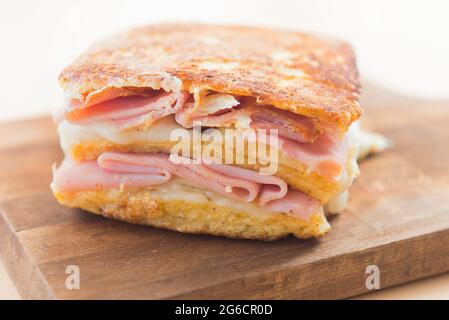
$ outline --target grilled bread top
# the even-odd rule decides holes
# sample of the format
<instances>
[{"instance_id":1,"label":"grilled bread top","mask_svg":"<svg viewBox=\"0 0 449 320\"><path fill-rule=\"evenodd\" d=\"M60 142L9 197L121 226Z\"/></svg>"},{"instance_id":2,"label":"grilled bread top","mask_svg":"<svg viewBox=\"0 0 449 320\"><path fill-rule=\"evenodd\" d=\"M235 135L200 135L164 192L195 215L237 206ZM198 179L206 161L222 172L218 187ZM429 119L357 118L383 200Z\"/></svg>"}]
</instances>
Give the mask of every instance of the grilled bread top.
<instances>
[{"instance_id":1,"label":"grilled bread top","mask_svg":"<svg viewBox=\"0 0 449 320\"><path fill-rule=\"evenodd\" d=\"M126 87L135 90L146 87L169 90L207 90L236 95L256 97L259 106L269 105L303 115L319 119L335 126L345 132L350 124L360 117L362 111L358 103L360 87L354 53L350 45L344 42L309 34L252 27L190 24L162 24L133 29L96 44L61 73L59 80L68 97L84 98L90 94L112 87Z\"/></svg>"}]
</instances>

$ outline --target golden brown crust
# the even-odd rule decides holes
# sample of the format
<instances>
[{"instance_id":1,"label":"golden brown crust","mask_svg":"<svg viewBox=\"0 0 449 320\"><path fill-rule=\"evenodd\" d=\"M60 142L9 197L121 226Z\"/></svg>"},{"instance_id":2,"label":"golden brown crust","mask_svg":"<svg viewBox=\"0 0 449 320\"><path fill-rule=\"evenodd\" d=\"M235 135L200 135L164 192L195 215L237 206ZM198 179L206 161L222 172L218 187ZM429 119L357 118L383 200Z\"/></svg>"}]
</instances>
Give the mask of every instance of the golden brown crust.
<instances>
[{"instance_id":1,"label":"golden brown crust","mask_svg":"<svg viewBox=\"0 0 449 320\"><path fill-rule=\"evenodd\" d=\"M114 189L86 191L75 193L55 193L55 196L61 204L71 207L81 208L94 213L110 218L136 224L148 225L182 232L218 235L234 238L269 240L275 240L291 234L298 238L322 237L330 228L325 216L319 213L313 216L310 221L306 221L279 213L269 214L255 214L232 208L220 206L211 201L204 203L198 203L181 200L164 200L148 190L129 192Z\"/></svg>"},{"instance_id":2,"label":"golden brown crust","mask_svg":"<svg viewBox=\"0 0 449 320\"><path fill-rule=\"evenodd\" d=\"M259 103L270 105L335 124L341 131L345 131L351 123L359 117L361 112L358 102L360 88L353 50L347 43L306 34L250 27L185 24L163 24L135 29L98 44L61 73L59 80L64 89L85 96L90 93L108 86L148 87L157 84L171 76L181 80L185 89L194 87L238 95L256 97Z\"/></svg>"}]
</instances>

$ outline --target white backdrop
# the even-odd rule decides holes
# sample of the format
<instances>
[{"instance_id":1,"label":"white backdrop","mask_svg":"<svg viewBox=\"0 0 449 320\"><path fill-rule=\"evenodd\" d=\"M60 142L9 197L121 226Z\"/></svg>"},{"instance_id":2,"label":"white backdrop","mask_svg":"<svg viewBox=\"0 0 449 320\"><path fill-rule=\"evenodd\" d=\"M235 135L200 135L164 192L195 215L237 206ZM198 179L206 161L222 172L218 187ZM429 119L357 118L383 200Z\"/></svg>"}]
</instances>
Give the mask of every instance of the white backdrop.
<instances>
[{"instance_id":1,"label":"white backdrop","mask_svg":"<svg viewBox=\"0 0 449 320\"><path fill-rule=\"evenodd\" d=\"M162 21L193 21L221 23L256 24L323 33L349 40L355 46L362 76L391 89L410 95L436 99L449 98L449 21L448 17L449 1L428 0L424 1L386 0L369 1L353 0L304 1L298 0L208 0L157 0L138 1L122 0L86 0L80 1L68 0L14 1L0 0L0 36L1 40L0 61L0 97L2 104L0 111L0 120L40 114L48 111L60 103L62 98L56 79L62 68L94 41L124 28Z\"/></svg>"}]
</instances>

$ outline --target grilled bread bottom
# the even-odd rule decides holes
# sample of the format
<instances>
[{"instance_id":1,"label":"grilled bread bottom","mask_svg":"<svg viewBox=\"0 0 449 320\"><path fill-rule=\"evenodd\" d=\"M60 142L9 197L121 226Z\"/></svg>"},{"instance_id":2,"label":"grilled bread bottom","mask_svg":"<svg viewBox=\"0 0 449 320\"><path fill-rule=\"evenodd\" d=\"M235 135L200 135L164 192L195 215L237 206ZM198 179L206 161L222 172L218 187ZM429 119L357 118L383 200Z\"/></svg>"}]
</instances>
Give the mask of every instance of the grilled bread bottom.
<instances>
[{"instance_id":1,"label":"grilled bread bottom","mask_svg":"<svg viewBox=\"0 0 449 320\"><path fill-rule=\"evenodd\" d=\"M166 199L156 191L148 189L134 190L117 189L102 189L65 193L54 191L55 196L60 203L66 206L79 208L110 218L136 224L147 225L189 233L208 234L224 236L232 238L257 239L268 241L285 237L291 234L297 238L316 238L324 236L330 228L330 226L321 210L315 214L307 221L281 213L265 213L251 212L240 207L221 205L212 200L206 201L194 201L187 199Z\"/></svg>"}]
</instances>

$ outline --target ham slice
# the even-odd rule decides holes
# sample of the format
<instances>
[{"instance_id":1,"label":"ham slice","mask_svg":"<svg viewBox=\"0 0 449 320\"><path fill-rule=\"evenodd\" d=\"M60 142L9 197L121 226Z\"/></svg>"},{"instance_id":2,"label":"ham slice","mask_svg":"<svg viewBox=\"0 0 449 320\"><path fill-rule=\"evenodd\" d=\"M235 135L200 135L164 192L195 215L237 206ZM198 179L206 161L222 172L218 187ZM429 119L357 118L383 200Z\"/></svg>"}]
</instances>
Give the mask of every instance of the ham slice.
<instances>
[{"instance_id":1,"label":"ham slice","mask_svg":"<svg viewBox=\"0 0 449 320\"><path fill-rule=\"evenodd\" d=\"M182 108L189 96L185 91L178 94L161 91L155 91L146 96L139 95L123 97L117 97L113 99L104 101L102 98L99 103L82 108L74 106L66 113L65 117L69 122L77 124L85 124L110 121L114 124L117 129L122 130L140 125L140 124L150 122L149 124L165 116L175 113Z\"/></svg>"},{"instance_id":2,"label":"ham slice","mask_svg":"<svg viewBox=\"0 0 449 320\"><path fill-rule=\"evenodd\" d=\"M295 141L281 137L278 138L280 147L283 153L290 158L295 159L307 165L309 172L316 172L320 175L330 179L335 179L339 177L346 162L346 152L348 142L346 136L342 141L333 135L328 133L324 133L313 143L299 143Z\"/></svg>"},{"instance_id":3,"label":"ham slice","mask_svg":"<svg viewBox=\"0 0 449 320\"><path fill-rule=\"evenodd\" d=\"M222 175L201 164L190 164L188 159L184 159L184 164L175 164L170 161L168 155L164 154L133 154L109 152L101 154L97 161L100 167L113 172L138 172L145 173L146 168L158 168L167 170L172 174L182 178L188 181L193 185L202 188L208 189L242 202L251 202L256 199L260 191L260 185L249 180L239 179L234 179L225 175Z\"/></svg>"},{"instance_id":4,"label":"ham slice","mask_svg":"<svg viewBox=\"0 0 449 320\"><path fill-rule=\"evenodd\" d=\"M274 212L283 212L306 220L320 208L319 202L297 191L289 190L286 183L278 177L262 175L255 171L226 165L184 163L180 164L175 164L170 161L168 155L162 154L136 154L112 152L103 153L96 161L73 162L67 159L54 173L53 187L60 192L73 192L85 190L93 190L97 188L110 188L123 186L138 187L161 185L167 182L174 176L181 178L192 186L214 191L222 195L241 202L256 202Z\"/></svg>"},{"instance_id":5,"label":"ham slice","mask_svg":"<svg viewBox=\"0 0 449 320\"><path fill-rule=\"evenodd\" d=\"M323 133L323 130L318 128L315 120L283 110L279 110L275 108L267 106L259 107L254 106L252 102L244 102L240 108L229 108L228 104L222 109L215 108L215 113L205 114L203 109L198 107L198 111L193 111L193 104L188 104L176 113L176 121L182 126L186 128L192 128L194 121L200 122L203 127L239 127L257 129L277 129L280 136L301 143L307 142L312 143Z\"/></svg>"},{"instance_id":6,"label":"ham slice","mask_svg":"<svg viewBox=\"0 0 449 320\"><path fill-rule=\"evenodd\" d=\"M85 100L81 104L80 102L80 107L86 108L87 107L120 97L125 97L134 95L140 91L136 89L132 90L128 88L111 87L107 87L107 88L93 92L87 96ZM141 93L144 93L145 90L150 92L154 90L140 89Z\"/></svg>"},{"instance_id":7,"label":"ham slice","mask_svg":"<svg viewBox=\"0 0 449 320\"><path fill-rule=\"evenodd\" d=\"M202 126L207 127L224 127L239 126L239 120L243 119L243 128L249 128L250 118L250 110L246 109L232 109L226 112L219 112L215 114L196 116L188 112L185 108L175 114L177 123L186 128L192 128L194 122L200 122Z\"/></svg>"},{"instance_id":8,"label":"ham slice","mask_svg":"<svg viewBox=\"0 0 449 320\"><path fill-rule=\"evenodd\" d=\"M231 177L237 179L242 179L255 182L263 185L260 192L259 197L259 203L264 204L270 201L282 198L286 195L288 191L288 187L286 183L281 179L277 177L268 175L262 175L255 171L227 165L212 164L208 165L211 169L223 175Z\"/></svg>"},{"instance_id":9,"label":"ham slice","mask_svg":"<svg viewBox=\"0 0 449 320\"><path fill-rule=\"evenodd\" d=\"M259 202L265 203L271 200L282 198L287 193L288 189L287 185L282 179L273 176L261 175L258 172L241 168L226 165L210 164L212 165L188 163L190 159L184 159L183 164L175 164L170 161L168 155L162 154L135 154L117 153L109 152L101 155L98 159L98 164L105 169L116 172L130 172L134 173L138 172L145 173L145 168L152 167L168 170L172 174L191 182L194 185L198 187L208 189L242 202L254 202L259 196Z\"/></svg>"},{"instance_id":10,"label":"ham slice","mask_svg":"<svg viewBox=\"0 0 449 320\"><path fill-rule=\"evenodd\" d=\"M255 129L277 129L281 137L301 143L313 143L324 131L318 127L315 119L309 118L284 110L266 106L261 108L256 108L251 114L251 127Z\"/></svg>"},{"instance_id":11,"label":"ham slice","mask_svg":"<svg viewBox=\"0 0 449 320\"><path fill-rule=\"evenodd\" d=\"M138 126L143 123L150 125L155 121L171 114L175 114L176 121L185 128L193 128L193 121L199 121L203 127L228 127L232 126L257 129L277 129L281 137L298 142L314 142L324 131L318 125L317 120L268 106L256 106L255 99L248 97L235 97L228 94L214 93L202 96L199 105L187 102L190 96L189 92L182 92L178 93L142 88L135 89L110 87L104 90L92 93L82 102L76 99L71 102L71 107L65 116L68 121L77 124L84 124L108 121L112 122L119 131Z\"/></svg>"},{"instance_id":12,"label":"ham slice","mask_svg":"<svg viewBox=\"0 0 449 320\"><path fill-rule=\"evenodd\" d=\"M283 198L274 200L266 203L265 206L270 210L276 212L281 212L289 214L296 217L310 217L319 210L320 204L315 200L311 198L305 194L295 190L289 190L287 194Z\"/></svg>"},{"instance_id":13,"label":"ham slice","mask_svg":"<svg viewBox=\"0 0 449 320\"><path fill-rule=\"evenodd\" d=\"M134 172L130 171L125 173L113 172L107 170L98 165L97 161L90 161L76 162L69 160L65 160L60 167L54 170L54 175L53 184L56 189L63 192L68 192L86 190L92 190L98 188L111 188L123 185L128 185L138 187L144 187L148 186L159 185L169 181L172 176L170 172L166 170L154 168L145 172Z\"/></svg>"}]
</instances>

